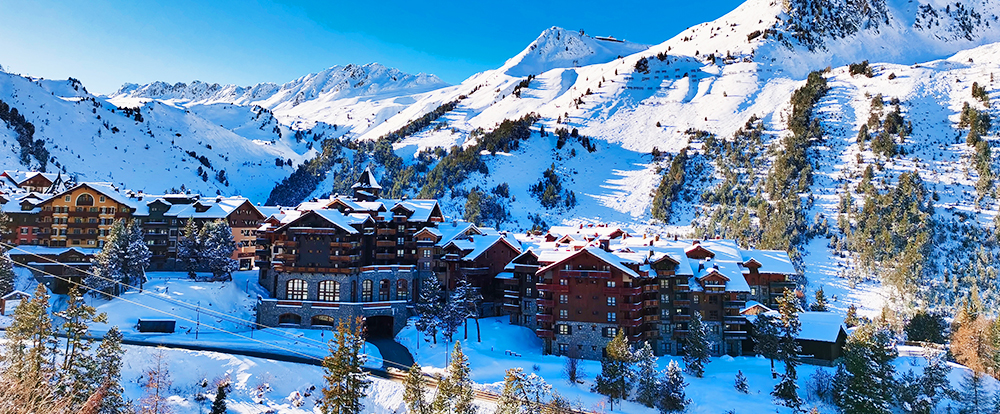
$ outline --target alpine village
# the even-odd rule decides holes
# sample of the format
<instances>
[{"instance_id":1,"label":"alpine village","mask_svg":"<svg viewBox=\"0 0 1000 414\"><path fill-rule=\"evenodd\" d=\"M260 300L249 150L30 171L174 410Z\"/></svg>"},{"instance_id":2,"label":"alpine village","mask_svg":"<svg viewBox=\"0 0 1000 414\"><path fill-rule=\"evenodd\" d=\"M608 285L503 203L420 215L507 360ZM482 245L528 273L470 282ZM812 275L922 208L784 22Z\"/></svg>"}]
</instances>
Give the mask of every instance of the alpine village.
<instances>
[{"instance_id":1,"label":"alpine village","mask_svg":"<svg viewBox=\"0 0 1000 414\"><path fill-rule=\"evenodd\" d=\"M748 0L717 19L689 27L654 46L552 26L507 62L452 85L429 73L410 74L378 64L335 66L284 84L126 83L113 93L93 94L78 79L52 80L0 69L0 414L378 413L455 414L715 413L1000 414L1000 203L995 100L1000 90L1000 3L992 0Z\"/></svg>"}]
</instances>

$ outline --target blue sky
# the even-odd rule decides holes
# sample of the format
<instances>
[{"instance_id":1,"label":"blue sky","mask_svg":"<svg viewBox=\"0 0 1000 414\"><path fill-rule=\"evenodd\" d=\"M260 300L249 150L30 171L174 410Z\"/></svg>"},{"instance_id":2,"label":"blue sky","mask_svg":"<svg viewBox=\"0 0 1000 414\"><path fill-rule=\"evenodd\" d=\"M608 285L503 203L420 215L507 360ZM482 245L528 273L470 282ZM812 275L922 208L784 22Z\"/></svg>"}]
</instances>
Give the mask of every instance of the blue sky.
<instances>
[{"instance_id":1,"label":"blue sky","mask_svg":"<svg viewBox=\"0 0 1000 414\"><path fill-rule=\"evenodd\" d=\"M506 2L446 1L342 1L175 0L166 2L90 0L84 1L0 0L0 64L9 72L48 78L78 77L92 93L111 93L123 83L202 81L246 85L262 82L282 83L338 64L378 62L411 73L432 73L453 84L475 73L497 67L520 51L548 27L557 26L651 44L663 42L689 26L717 18L741 4L741 0L677 1L510 1Z\"/></svg>"}]
</instances>

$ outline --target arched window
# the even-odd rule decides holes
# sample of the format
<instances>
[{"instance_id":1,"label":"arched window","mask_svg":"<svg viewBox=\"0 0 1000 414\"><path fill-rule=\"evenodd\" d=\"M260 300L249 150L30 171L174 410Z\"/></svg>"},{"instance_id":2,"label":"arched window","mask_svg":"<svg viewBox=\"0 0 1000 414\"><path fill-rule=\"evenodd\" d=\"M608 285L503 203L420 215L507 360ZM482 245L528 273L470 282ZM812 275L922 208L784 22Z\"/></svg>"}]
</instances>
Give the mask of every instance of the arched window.
<instances>
[{"instance_id":1,"label":"arched window","mask_svg":"<svg viewBox=\"0 0 1000 414\"><path fill-rule=\"evenodd\" d=\"M319 315L312 317L311 322L311 326L336 326L336 321L333 317L325 315Z\"/></svg>"},{"instance_id":2,"label":"arched window","mask_svg":"<svg viewBox=\"0 0 1000 414\"><path fill-rule=\"evenodd\" d=\"M397 281L397 287L396 300L408 300L409 298L408 283L406 279L401 279Z\"/></svg>"},{"instance_id":3,"label":"arched window","mask_svg":"<svg viewBox=\"0 0 1000 414\"><path fill-rule=\"evenodd\" d=\"M389 280L385 279L380 281L379 290L379 301L386 301L390 299L390 290L391 284Z\"/></svg>"},{"instance_id":4,"label":"arched window","mask_svg":"<svg viewBox=\"0 0 1000 414\"><path fill-rule=\"evenodd\" d=\"M76 205L79 206L90 206L94 205L94 199L91 195L87 194L83 194L79 196L78 196L76 201Z\"/></svg>"},{"instance_id":5,"label":"arched window","mask_svg":"<svg viewBox=\"0 0 1000 414\"><path fill-rule=\"evenodd\" d=\"M373 287L373 282L370 280L362 280L361 302L368 302L372 301Z\"/></svg>"},{"instance_id":6,"label":"arched window","mask_svg":"<svg viewBox=\"0 0 1000 414\"><path fill-rule=\"evenodd\" d=\"M332 302L340 301L340 283L330 280L325 281L321 281L318 286L318 300Z\"/></svg>"},{"instance_id":7,"label":"arched window","mask_svg":"<svg viewBox=\"0 0 1000 414\"><path fill-rule=\"evenodd\" d=\"M292 279L287 282L286 289L286 299L293 300L307 300L307 285L305 280L297 279Z\"/></svg>"},{"instance_id":8,"label":"arched window","mask_svg":"<svg viewBox=\"0 0 1000 414\"><path fill-rule=\"evenodd\" d=\"M287 313L279 316L279 324L284 325L288 324L301 325L301 316L296 314Z\"/></svg>"}]
</instances>

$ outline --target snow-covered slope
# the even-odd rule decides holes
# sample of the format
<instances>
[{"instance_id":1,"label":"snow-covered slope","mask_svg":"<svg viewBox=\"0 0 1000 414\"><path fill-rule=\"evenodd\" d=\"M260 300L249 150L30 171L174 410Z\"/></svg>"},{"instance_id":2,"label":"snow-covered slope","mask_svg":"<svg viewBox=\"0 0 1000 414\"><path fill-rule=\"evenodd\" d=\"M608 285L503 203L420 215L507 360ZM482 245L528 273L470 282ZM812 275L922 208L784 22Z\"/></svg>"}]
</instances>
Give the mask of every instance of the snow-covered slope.
<instances>
[{"instance_id":1,"label":"snow-covered slope","mask_svg":"<svg viewBox=\"0 0 1000 414\"><path fill-rule=\"evenodd\" d=\"M32 79L0 72L0 101L17 110L34 128L33 147L43 147L49 154L29 156L29 165L22 164L18 135L9 123L0 121L0 134L3 138L0 162L7 169L37 168L42 164L41 155L49 171L60 170L76 176L79 181L109 181L131 189L158 192L184 185L187 189L205 194L242 194L256 201L263 201L272 184L291 173L293 166L276 167L276 159L300 163L313 155L306 150L306 143L297 143L286 128L242 136L192 112L158 102L147 102L138 106L138 111L122 110L101 98L90 95L77 81L53 81Z\"/></svg>"}]
</instances>

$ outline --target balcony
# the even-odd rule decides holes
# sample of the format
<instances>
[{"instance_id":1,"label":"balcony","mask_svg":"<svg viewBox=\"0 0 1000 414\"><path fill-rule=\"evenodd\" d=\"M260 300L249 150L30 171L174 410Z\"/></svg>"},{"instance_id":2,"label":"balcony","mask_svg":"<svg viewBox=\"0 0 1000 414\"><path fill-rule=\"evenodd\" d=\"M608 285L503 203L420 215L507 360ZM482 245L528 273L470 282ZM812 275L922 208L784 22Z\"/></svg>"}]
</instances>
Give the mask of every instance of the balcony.
<instances>
[{"instance_id":1,"label":"balcony","mask_svg":"<svg viewBox=\"0 0 1000 414\"><path fill-rule=\"evenodd\" d=\"M745 306L745 302L741 301L726 301L723 306L727 309L740 309L744 307Z\"/></svg>"},{"instance_id":2,"label":"balcony","mask_svg":"<svg viewBox=\"0 0 1000 414\"><path fill-rule=\"evenodd\" d=\"M537 299L536 302L538 306L543 307L550 308L554 306L554 300L550 299Z\"/></svg>"},{"instance_id":3,"label":"balcony","mask_svg":"<svg viewBox=\"0 0 1000 414\"><path fill-rule=\"evenodd\" d=\"M620 310L633 312L638 311L642 309L642 304L640 303L631 303L623 302L619 307Z\"/></svg>"},{"instance_id":4,"label":"balcony","mask_svg":"<svg viewBox=\"0 0 1000 414\"><path fill-rule=\"evenodd\" d=\"M331 248L353 249L358 247L358 242L331 242L330 245Z\"/></svg>"},{"instance_id":5,"label":"balcony","mask_svg":"<svg viewBox=\"0 0 1000 414\"><path fill-rule=\"evenodd\" d=\"M377 247L395 247L397 244L397 242L393 240L377 240L375 244L376 244Z\"/></svg>"},{"instance_id":6,"label":"balcony","mask_svg":"<svg viewBox=\"0 0 1000 414\"><path fill-rule=\"evenodd\" d=\"M539 322L548 322L550 323L554 321L554 319L553 315L549 314L537 314L535 319Z\"/></svg>"},{"instance_id":7,"label":"balcony","mask_svg":"<svg viewBox=\"0 0 1000 414\"><path fill-rule=\"evenodd\" d=\"M378 228L376 232L377 235L396 235L397 232L395 228Z\"/></svg>"},{"instance_id":8,"label":"balcony","mask_svg":"<svg viewBox=\"0 0 1000 414\"><path fill-rule=\"evenodd\" d=\"M635 319L624 319L620 324L621 326L630 327L636 327L641 326L642 322L643 324L642 318L639 318Z\"/></svg>"},{"instance_id":9,"label":"balcony","mask_svg":"<svg viewBox=\"0 0 1000 414\"><path fill-rule=\"evenodd\" d=\"M659 290L659 285L655 284L649 284L642 286L642 291L645 293L658 292Z\"/></svg>"},{"instance_id":10,"label":"balcony","mask_svg":"<svg viewBox=\"0 0 1000 414\"><path fill-rule=\"evenodd\" d=\"M610 271L588 270L560 270L559 272L560 276L570 278L589 278L610 279L611 275Z\"/></svg>"},{"instance_id":11,"label":"balcony","mask_svg":"<svg viewBox=\"0 0 1000 414\"><path fill-rule=\"evenodd\" d=\"M642 339L645 340L649 340L661 337L658 330L649 330L647 331L643 331L641 335Z\"/></svg>"},{"instance_id":12,"label":"balcony","mask_svg":"<svg viewBox=\"0 0 1000 414\"><path fill-rule=\"evenodd\" d=\"M692 302L688 299L676 299L672 302L674 306L690 306Z\"/></svg>"},{"instance_id":13,"label":"balcony","mask_svg":"<svg viewBox=\"0 0 1000 414\"><path fill-rule=\"evenodd\" d=\"M739 315L727 315L723 318L727 323L740 324L745 324L749 321L747 321L745 316Z\"/></svg>"},{"instance_id":14,"label":"balcony","mask_svg":"<svg viewBox=\"0 0 1000 414\"><path fill-rule=\"evenodd\" d=\"M278 247L284 247L293 248L298 247L298 243L296 241L282 240L276 240L273 244Z\"/></svg>"},{"instance_id":15,"label":"balcony","mask_svg":"<svg viewBox=\"0 0 1000 414\"><path fill-rule=\"evenodd\" d=\"M658 308L660 304L659 300L644 300L642 303L643 307L648 308Z\"/></svg>"},{"instance_id":16,"label":"balcony","mask_svg":"<svg viewBox=\"0 0 1000 414\"><path fill-rule=\"evenodd\" d=\"M692 315L678 314L674 314L672 317L672 321L675 322L686 322L690 320L691 316Z\"/></svg>"},{"instance_id":17,"label":"balcony","mask_svg":"<svg viewBox=\"0 0 1000 414\"><path fill-rule=\"evenodd\" d=\"M487 267L482 267L480 268L461 268L459 269L464 275L469 276L484 276L488 274L490 269Z\"/></svg>"},{"instance_id":18,"label":"balcony","mask_svg":"<svg viewBox=\"0 0 1000 414\"><path fill-rule=\"evenodd\" d=\"M657 315L646 315L644 316L643 317L643 321L647 323L659 321L661 316Z\"/></svg>"},{"instance_id":19,"label":"balcony","mask_svg":"<svg viewBox=\"0 0 1000 414\"><path fill-rule=\"evenodd\" d=\"M569 293L569 285L545 284L537 284L536 287L540 292L548 292L565 293Z\"/></svg>"},{"instance_id":20,"label":"balcony","mask_svg":"<svg viewBox=\"0 0 1000 414\"><path fill-rule=\"evenodd\" d=\"M295 254L281 253L283 254L278 254L273 257L277 260L284 261L293 261L297 258Z\"/></svg>"},{"instance_id":21,"label":"balcony","mask_svg":"<svg viewBox=\"0 0 1000 414\"><path fill-rule=\"evenodd\" d=\"M621 290L621 295L628 296L637 296L641 294L642 292L642 288L640 287L622 287Z\"/></svg>"},{"instance_id":22,"label":"balcony","mask_svg":"<svg viewBox=\"0 0 1000 414\"><path fill-rule=\"evenodd\" d=\"M396 258L396 255L393 253L377 253L375 258L378 260L392 260Z\"/></svg>"},{"instance_id":23,"label":"balcony","mask_svg":"<svg viewBox=\"0 0 1000 414\"><path fill-rule=\"evenodd\" d=\"M554 339L554 333L552 330L542 329L536 329L536 335L540 338Z\"/></svg>"}]
</instances>

